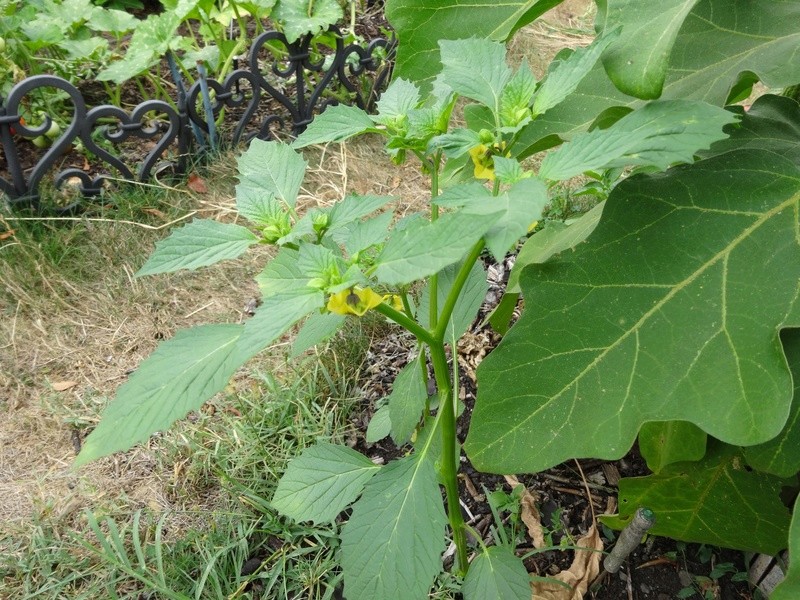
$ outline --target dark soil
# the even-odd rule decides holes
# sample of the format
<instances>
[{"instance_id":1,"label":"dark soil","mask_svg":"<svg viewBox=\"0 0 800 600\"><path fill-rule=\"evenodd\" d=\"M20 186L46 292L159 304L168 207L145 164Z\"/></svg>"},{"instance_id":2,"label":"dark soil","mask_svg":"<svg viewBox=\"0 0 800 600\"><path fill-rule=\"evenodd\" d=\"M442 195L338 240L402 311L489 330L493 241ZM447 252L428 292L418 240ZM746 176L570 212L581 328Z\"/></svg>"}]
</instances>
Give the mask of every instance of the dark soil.
<instances>
[{"instance_id":1,"label":"dark soil","mask_svg":"<svg viewBox=\"0 0 800 600\"><path fill-rule=\"evenodd\" d=\"M666 600L679 597L727 600L746 600L759 598L746 581L744 556L741 552L684 543L665 538L649 536L627 559L618 573L612 574L602 571L585 597L595 600ZM544 472L517 476L519 480L537 497L542 523L553 545L571 545L591 527L595 515L615 512L619 478L650 474L635 445L626 456L616 461L584 459L564 463ZM409 334L393 332L374 341L368 352L363 411L353 419L359 436L350 443L375 461L384 463L406 454L411 447L398 448L389 437L373 444L366 444L364 433L378 401L388 395L398 371L414 356L415 341ZM500 297L513 259L508 259L505 265L488 264L490 289L483 307L472 328L459 343L459 361L462 373L460 397L466 408L458 421L459 440L464 442L475 397L474 367L499 342L499 336L480 324ZM490 526L495 524L484 493L497 490L512 491L503 476L477 472L463 455L460 477L460 493L465 521L490 542ZM525 561L530 573L543 577L551 576L570 566L574 554L566 549L539 553ZM612 547L617 534L601 526L605 552ZM521 556L534 548L529 539L517 547ZM709 577L715 568L728 571L723 576ZM587 486L591 493L592 509L587 498ZM730 564L728 569L717 567Z\"/></svg>"}]
</instances>

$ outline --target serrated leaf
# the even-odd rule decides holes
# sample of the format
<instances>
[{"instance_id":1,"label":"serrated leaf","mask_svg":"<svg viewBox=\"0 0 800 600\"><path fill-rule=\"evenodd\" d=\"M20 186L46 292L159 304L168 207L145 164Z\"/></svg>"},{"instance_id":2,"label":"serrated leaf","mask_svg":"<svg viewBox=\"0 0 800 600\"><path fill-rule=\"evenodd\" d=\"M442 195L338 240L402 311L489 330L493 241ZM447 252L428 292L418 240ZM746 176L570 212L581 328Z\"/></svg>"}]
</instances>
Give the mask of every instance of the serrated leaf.
<instances>
[{"instance_id":1,"label":"serrated leaf","mask_svg":"<svg viewBox=\"0 0 800 600\"><path fill-rule=\"evenodd\" d=\"M471 564L463 585L462 592L465 600L531 600L531 591L529 575L521 559L516 556L508 547L494 546L486 549L478 554Z\"/></svg>"},{"instance_id":2,"label":"serrated leaf","mask_svg":"<svg viewBox=\"0 0 800 600\"><path fill-rule=\"evenodd\" d=\"M785 547L791 515L780 499L781 488L787 481L768 475L748 471L740 454L736 448L717 442L711 446L705 458L698 462L685 462L667 466L657 475L621 479L619 486L619 516L601 517L601 521L614 528L620 528L627 524L639 507L647 507L656 514L656 522L648 533L684 541L770 554L775 554Z\"/></svg>"},{"instance_id":3,"label":"serrated leaf","mask_svg":"<svg viewBox=\"0 0 800 600\"><path fill-rule=\"evenodd\" d=\"M388 405L383 405L374 413L368 425L365 437L367 443L374 443L383 439L390 435L391 431L390 409Z\"/></svg>"},{"instance_id":4,"label":"serrated leaf","mask_svg":"<svg viewBox=\"0 0 800 600\"><path fill-rule=\"evenodd\" d=\"M240 181L255 189L262 189L266 193L271 193L284 202L290 207L294 207L305 173L307 162L287 144L272 141L268 142L255 138L251 143L247 151L239 157L237 162Z\"/></svg>"},{"instance_id":5,"label":"serrated leaf","mask_svg":"<svg viewBox=\"0 0 800 600\"><path fill-rule=\"evenodd\" d=\"M516 126L520 124L520 111L526 112L530 105L537 86L536 78L531 71L528 62L525 59L504 88L501 95L500 110L501 125L506 126Z\"/></svg>"},{"instance_id":6,"label":"serrated leaf","mask_svg":"<svg viewBox=\"0 0 800 600\"><path fill-rule=\"evenodd\" d=\"M273 17L281 22L283 28L283 32L289 43L293 43L306 34L314 35L326 30L332 25L336 24L344 18L343 8L337 0L293 0L281 0L275 7L272 13Z\"/></svg>"},{"instance_id":7,"label":"serrated leaf","mask_svg":"<svg viewBox=\"0 0 800 600\"><path fill-rule=\"evenodd\" d=\"M501 215L485 235L486 245L497 261L502 261L506 254L519 239L527 232L533 222L539 220L542 216L542 211L548 200L546 186L539 179L524 179L514 184L505 192L493 199L493 204L502 209Z\"/></svg>"},{"instance_id":8,"label":"serrated leaf","mask_svg":"<svg viewBox=\"0 0 800 600\"><path fill-rule=\"evenodd\" d=\"M282 247L274 258L270 261L262 272L256 276L256 281L264 297L268 297L273 295L307 289L310 278L301 271L298 265L299 255L298 251L290 248Z\"/></svg>"},{"instance_id":9,"label":"serrated leaf","mask_svg":"<svg viewBox=\"0 0 800 600\"><path fill-rule=\"evenodd\" d=\"M344 573L344 592L348 600L421 600L426 598L436 575L441 569L441 554L445 547L444 531L447 522L433 464L419 453L393 462L381 469L366 485L363 495L354 505L352 515L342 529L342 566Z\"/></svg>"},{"instance_id":10,"label":"serrated leaf","mask_svg":"<svg viewBox=\"0 0 800 600\"><path fill-rule=\"evenodd\" d=\"M331 522L360 495L366 484L381 468L363 455L348 447L324 442L320 442L315 445L305 449L300 455L290 461L286 471L280 480L270 505L280 513L297 521L310 521L314 523L322 523Z\"/></svg>"},{"instance_id":11,"label":"serrated leaf","mask_svg":"<svg viewBox=\"0 0 800 600\"><path fill-rule=\"evenodd\" d=\"M312 347L324 342L336 333L340 327L344 324L346 318L345 316L332 313L312 313L303 325L294 340L290 356L293 359Z\"/></svg>"},{"instance_id":12,"label":"serrated leaf","mask_svg":"<svg viewBox=\"0 0 800 600\"><path fill-rule=\"evenodd\" d=\"M468 3L455 3L450 0L386 0L385 15L402 42L398 48L394 76L401 77L421 84L427 89L439 70L440 60L438 41L444 39L461 39L466 33L477 37L505 41L512 32L558 4L562 0L512 0L500 3L495 0L474 0Z\"/></svg>"},{"instance_id":13,"label":"serrated leaf","mask_svg":"<svg viewBox=\"0 0 800 600\"><path fill-rule=\"evenodd\" d=\"M628 114L606 129L596 129L590 132L576 135L573 139L547 155L542 162L539 173L542 178L553 180L566 180L587 171L626 166L651 165L664 169L674 162L692 162L695 153L699 150L708 148L712 143L727 136L722 130L723 126L737 121L737 116L729 111L699 102L672 100L652 102Z\"/></svg>"},{"instance_id":14,"label":"serrated leaf","mask_svg":"<svg viewBox=\"0 0 800 600\"><path fill-rule=\"evenodd\" d=\"M426 381L423 380L423 372L420 365L420 360L418 356L414 361L410 362L400 371L395 379L388 401L392 440L399 446L407 442L418 425L428 397Z\"/></svg>"},{"instance_id":15,"label":"serrated leaf","mask_svg":"<svg viewBox=\"0 0 800 600\"><path fill-rule=\"evenodd\" d=\"M190 223L173 231L168 237L156 243L156 249L136 274L137 277L147 275L172 272L183 269L192 270L224 260L238 257L250 246L258 242L258 237L243 226L204 219L196 219Z\"/></svg>"},{"instance_id":16,"label":"serrated leaf","mask_svg":"<svg viewBox=\"0 0 800 600\"><path fill-rule=\"evenodd\" d=\"M560 103L576 89L581 82L592 69L604 50L619 34L619 30L612 30L598 37L587 47L577 49L564 59L553 62L546 76L535 94L532 106L533 117L543 114Z\"/></svg>"},{"instance_id":17,"label":"serrated leaf","mask_svg":"<svg viewBox=\"0 0 800 600\"><path fill-rule=\"evenodd\" d=\"M357 107L339 104L341 105L330 106L322 113L315 118L293 143L292 147L299 149L315 144L319 144L331 142L342 142L356 135L374 130L374 123L367 113Z\"/></svg>"},{"instance_id":18,"label":"serrated leaf","mask_svg":"<svg viewBox=\"0 0 800 600\"><path fill-rule=\"evenodd\" d=\"M390 226L393 218L393 213L387 211L367 220L353 223L333 233L333 239L338 243L344 245L345 249L349 256L375 245L382 244L388 235Z\"/></svg>"},{"instance_id":19,"label":"serrated leaf","mask_svg":"<svg viewBox=\"0 0 800 600\"><path fill-rule=\"evenodd\" d=\"M222 390L237 369L248 357L235 353L236 346L244 328L239 325L205 325L178 331L174 337L164 342L147 358L118 390L116 396L105 409L100 422L83 443L82 450L72 466L77 467L96 459L130 447L146 440L154 432L168 429L175 421L201 406L207 399Z\"/></svg>"},{"instance_id":20,"label":"serrated leaf","mask_svg":"<svg viewBox=\"0 0 800 600\"><path fill-rule=\"evenodd\" d=\"M341 274L346 270L346 266L343 260L327 247L316 244L308 243L301 243L299 250L297 267L303 274L312 278L321 278L325 279L329 274L336 273Z\"/></svg>"},{"instance_id":21,"label":"serrated leaf","mask_svg":"<svg viewBox=\"0 0 800 600\"><path fill-rule=\"evenodd\" d=\"M701 460L705 453L707 437L706 433L694 425L685 421L647 422L641 428L638 438L640 451L647 464L648 469L656 473L660 472L665 466L676 463Z\"/></svg>"},{"instance_id":22,"label":"serrated leaf","mask_svg":"<svg viewBox=\"0 0 800 600\"><path fill-rule=\"evenodd\" d=\"M495 173L495 177L503 183L513 184L523 179L525 174L520 164L516 159L498 156L494 156L493 159Z\"/></svg>"},{"instance_id":23,"label":"serrated leaf","mask_svg":"<svg viewBox=\"0 0 800 600\"><path fill-rule=\"evenodd\" d=\"M388 87L381 95L377 103L378 114L375 118L375 122L385 125L391 123L400 118L409 114L420 102L420 94L419 89L414 83L402 78L397 78L392 81Z\"/></svg>"},{"instance_id":24,"label":"serrated leaf","mask_svg":"<svg viewBox=\"0 0 800 600\"><path fill-rule=\"evenodd\" d=\"M349 194L342 200L334 205L329 212L329 223L328 228L332 231L341 228L370 214L397 199L390 196L365 195Z\"/></svg>"},{"instance_id":25,"label":"serrated leaf","mask_svg":"<svg viewBox=\"0 0 800 600\"><path fill-rule=\"evenodd\" d=\"M777 334L779 328L796 326L787 320L800 292L800 239L796 234L800 209L800 168L777 155L762 151L734 151L659 175L631 177L616 187L608 198L600 223L585 243L545 264L528 266L520 281L527 306L521 319L478 369L479 391L466 448L476 468L498 472L537 472L573 457L619 458L629 449L642 422L680 420L692 422L714 437L739 445L762 443L778 435L787 419L793 388ZM535 454L529 451L531 438L537 440ZM758 305L758 319L751 317Z\"/></svg>"},{"instance_id":26,"label":"serrated leaf","mask_svg":"<svg viewBox=\"0 0 800 600\"><path fill-rule=\"evenodd\" d=\"M781 338L789 367L792 373L794 384L794 395L788 420L780 434L775 438L763 444L747 447L743 449L744 456L750 466L759 471L772 474L781 477L790 477L800 471L800 329L787 329L782 332Z\"/></svg>"},{"instance_id":27,"label":"serrated leaf","mask_svg":"<svg viewBox=\"0 0 800 600\"><path fill-rule=\"evenodd\" d=\"M481 261L477 261L472 267L454 307L452 314L444 335L445 342L460 338L468 329L477 315L488 291L488 285L486 272ZM456 276L464 261L449 266L438 273L437 290L437 306L441 308L452 288ZM417 313L417 321L424 327L429 327L430 286L426 285L420 297Z\"/></svg>"},{"instance_id":28,"label":"serrated leaf","mask_svg":"<svg viewBox=\"0 0 800 600\"><path fill-rule=\"evenodd\" d=\"M504 44L483 38L470 38L457 40L443 40L439 42L442 66L442 80L457 94L476 101L490 108L496 116L500 114L500 100L503 89L511 77L511 71L505 60L506 50Z\"/></svg>"},{"instance_id":29,"label":"serrated leaf","mask_svg":"<svg viewBox=\"0 0 800 600\"><path fill-rule=\"evenodd\" d=\"M448 158L457 158L464 155L471 149L477 146L481 143L478 132L468 129L455 129L447 133L435 137L430 140L427 147L428 153L432 153L441 149Z\"/></svg>"},{"instance_id":30,"label":"serrated leaf","mask_svg":"<svg viewBox=\"0 0 800 600\"><path fill-rule=\"evenodd\" d=\"M244 330L237 344L237 352L249 356L253 356L275 341L297 322L308 314L324 305L324 298L322 293L311 288L283 292L266 297L253 316L245 324Z\"/></svg>"},{"instance_id":31,"label":"serrated leaf","mask_svg":"<svg viewBox=\"0 0 800 600\"><path fill-rule=\"evenodd\" d=\"M433 274L462 258L467 252L502 215L498 212L487 214L469 214L461 211L443 215L433 222L422 220L416 220L407 227L399 231L395 229L377 260L375 274L381 282L391 285L410 283Z\"/></svg>"},{"instance_id":32,"label":"serrated leaf","mask_svg":"<svg viewBox=\"0 0 800 600\"><path fill-rule=\"evenodd\" d=\"M259 226L266 226L271 224L272 222L283 210L280 203L275 197L273 193L266 191L262 188L253 186L250 182L241 183L236 186L236 206L238 213L252 223Z\"/></svg>"}]
</instances>

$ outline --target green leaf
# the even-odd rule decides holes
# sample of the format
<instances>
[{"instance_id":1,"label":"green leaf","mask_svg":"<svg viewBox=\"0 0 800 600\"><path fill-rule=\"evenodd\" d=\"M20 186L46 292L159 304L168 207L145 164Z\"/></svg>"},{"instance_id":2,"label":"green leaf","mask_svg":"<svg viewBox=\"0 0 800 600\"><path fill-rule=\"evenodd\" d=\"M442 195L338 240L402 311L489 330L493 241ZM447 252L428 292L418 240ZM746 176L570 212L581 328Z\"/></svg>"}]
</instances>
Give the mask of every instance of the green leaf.
<instances>
[{"instance_id":1,"label":"green leaf","mask_svg":"<svg viewBox=\"0 0 800 600\"><path fill-rule=\"evenodd\" d=\"M542 211L548 200L546 187L539 179L525 179L516 183L507 191L493 199L492 205L502 209L501 215L485 236L486 243L488 248L497 261L502 261L506 254L519 239L525 234L533 223L542 217Z\"/></svg>"},{"instance_id":2,"label":"green leaf","mask_svg":"<svg viewBox=\"0 0 800 600\"><path fill-rule=\"evenodd\" d=\"M394 214L388 211L364 221L355 222L333 232L333 238L338 244L343 244L348 255L352 256L356 253L382 243L386 239Z\"/></svg>"},{"instance_id":3,"label":"green leaf","mask_svg":"<svg viewBox=\"0 0 800 600\"><path fill-rule=\"evenodd\" d=\"M502 90L500 105L500 116L502 125L508 127L516 127L522 122L521 115L530 116L529 108L538 83L527 62L523 60L520 66L508 83Z\"/></svg>"},{"instance_id":4,"label":"green leaf","mask_svg":"<svg viewBox=\"0 0 800 600\"><path fill-rule=\"evenodd\" d=\"M285 247L280 249L276 256L255 279L264 297L295 291L301 291L307 289L310 278L301 271L298 265L299 257L299 251Z\"/></svg>"},{"instance_id":5,"label":"green leaf","mask_svg":"<svg viewBox=\"0 0 800 600\"><path fill-rule=\"evenodd\" d=\"M497 179L504 183L512 184L522 180L526 176L520 164L516 159L499 156L494 156L493 160L495 171L495 175Z\"/></svg>"},{"instance_id":6,"label":"green leaf","mask_svg":"<svg viewBox=\"0 0 800 600\"><path fill-rule=\"evenodd\" d=\"M705 455L707 435L693 424L684 421L646 422L640 430L638 438L640 451L650 470L656 473L660 472L665 466L680 462L700 460Z\"/></svg>"},{"instance_id":7,"label":"green leaf","mask_svg":"<svg viewBox=\"0 0 800 600\"><path fill-rule=\"evenodd\" d=\"M689 13L699 0L668 0L656 3L644 3L633 0L607 0L598 4L597 28L602 32L622 25L621 34L603 55L603 63L612 80L619 89L630 95L646 99L657 99L661 94L670 56L679 31Z\"/></svg>"},{"instance_id":8,"label":"green leaf","mask_svg":"<svg viewBox=\"0 0 800 600\"><path fill-rule=\"evenodd\" d=\"M461 211L442 215L435 221L416 220L406 228L393 232L377 260L375 274L381 282L391 285L410 283L433 274L462 258L468 251L501 216L499 212L487 214L469 214Z\"/></svg>"},{"instance_id":9,"label":"green leaf","mask_svg":"<svg viewBox=\"0 0 800 600\"><path fill-rule=\"evenodd\" d=\"M755 0L732 7L729 0L706 0L697 4L685 21L675 41L661 98L701 100L719 106L724 104L732 87L738 82L740 72L753 71L770 88L782 88L800 81L800 61L784 60L797 49L800 32L795 25L800 18L800 5L792 1ZM598 63L568 99L526 127L518 143L520 156L527 156L534 152L538 143L554 134L566 139L587 128L599 113L612 106L639 107L643 101L619 92L608 77L602 64ZM635 64L642 61L642 52L638 51L626 58ZM642 44L652 44L651 38L642 38Z\"/></svg>"},{"instance_id":10,"label":"green leaf","mask_svg":"<svg viewBox=\"0 0 800 600\"><path fill-rule=\"evenodd\" d=\"M250 182L241 183L236 186L236 206L239 214L254 224L263 227L271 224L283 210L282 206L273 193L265 191L261 186L256 187Z\"/></svg>"},{"instance_id":11,"label":"green leaf","mask_svg":"<svg viewBox=\"0 0 800 600\"><path fill-rule=\"evenodd\" d=\"M785 578L774 590L770 595L770 600L794 600L800 596L800 499L795 500L788 539L789 567Z\"/></svg>"},{"instance_id":12,"label":"green leaf","mask_svg":"<svg viewBox=\"0 0 800 600\"><path fill-rule=\"evenodd\" d=\"M370 214L381 208L390 202L396 200L396 198L388 196L363 195L349 194L342 200L334 205L329 212L329 222L328 229L332 231L341 228Z\"/></svg>"},{"instance_id":13,"label":"green leaf","mask_svg":"<svg viewBox=\"0 0 800 600\"><path fill-rule=\"evenodd\" d=\"M440 61L438 41L444 39L461 39L467 33L476 37L504 41L519 27L530 22L562 0L512 0L499 3L494 0L473 0L467 3L448 0L387 0L385 10L386 16L401 41L398 50L394 72L395 77L401 77L422 84L426 88L439 70Z\"/></svg>"},{"instance_id":14,"label":"green leaf","mask_svg":"<svg viewBox=\"0 0 800 600\"><path fill-rule=\"evenodd\" d=\"M427 151L430 155L437 150L442 150L447 157L453 159L464 155L471 149L479 145L481 142L479 133L470 129L455 129L447 133L435 137L430 140L427 147Z\"/></svg>"},{"instance_id":15,"label":"green leaf","mask_svg":"<svg viewBox=\"0 0 800 600\"><path fill-rule=\"evenodd\" d=\"M275 341L293 325L308 314L324 305L324 298L322 293L311 288L306 288L279 293L266 297L253 316L245 324L244 330L237 344L237 352L247 356L253 356Z\"/></svg>"},{"instance_id":16,"label":"green leaf","mask_svg":"<svg viewBox=\"0 0 800 600\"><path fill-rule=\"evenodd\" d=\"M366 483L379 471L380 467L358 452L347 447L324 442L320 442L315 445L305 449L300 455L290 461L286 471L280 480L270 505L280 513L297 521L310 521L314 523L324 523L332 521L360 495Z\"/></svg>"},{"instance_id":17,"label":"green leaf","mask_svg":"<svg viewBox=\"0 0 800 600\"><path fill-rule=\"evenodd\" d=\"M197 219L186 225L173 231L170 236L156 243L156 249L137 273L136 277L171 272L183 269L193 270L201 267L211 265L222 260L237 258L250 246L258 242L258 238L246 228L238 225L203 219Z\"/></svg>"},{"instance_id":18,"label":"green leaf","mask_svg":"<svg viewBox=\"0 0 800 600\"><path fill-rule=\"evenodd\" d=\"M472 267L454 307L451 317L444 335L444 339L447 343L454 339L459 339L467 330L475 319L488 291L488 285L486 273L481 261L477 261ZM438 273L437 290L437 306L441 308L452 288L455 278L463 263L463 261L447 267ZM419 305L416 312L418 323L424 327L429 327L430 285L425 286L419 300Z\"/></svg>"},{"instance_id":19,"label":"green leaf","mask_svg":"<svg viewBox=\"0 0 800 600\"><path fill-rule=\"evenodd\" d=\"M333 142L342 142L356 135L371 131L376 131L372 120L367 113L358 107L339 104L341 105L330 106L322 113L315 118L293 143L292 147L298 149L312 145Z\"/></svg>"},{"instance_id":20,"label":"green leaf","mask_svg":"<svg viewBox=\"0 0 800 600\"><path fill-rule=\"evenodd\" d=\"M420 92L418 87L414 83L402 78L397 78L392 81L388 87L381 95L377 103L378 114L375 118L375 122L386 125L394 122L403 117L408 115L420 102Z\"/></svg>"},{"instance_id":21,"label":"green leaf","mask_svg":"<svg viewBox=\"0 0 800 600\"><path fill-rule=\"evenodd\" d=\"M531 594L529 575L521 559L516 556L509 548L501 546L488 547L474 559L471 564L463 585L462 592L465 600L530 600Z\"/></svg>"},{"instance_id":22,"label":"green leaf","mask_svg":"<svg viewBox=\"0 0 800 600\"><path fill-rule=\"evenodd\" d=\"M517 293L521 291L519 284L519 277L524 267L530 264L544 263L555 255L576 246L587 238L595 229L603 212L605 202L601 202L569 225L556 221L549 221L543 229L530 237L520 249L508 280L507 293Z\"/></svg>"},{"instance_id":23,"label":"green leaf","mask_svg":"<svg viewBox=\"0 0 800 600\"><path fill-rule=\"evenodd\" d=\"M800 469L800 329L787 329L782 332L781 338L794 383L794 395L788 420L784 428L778 436L773 439L761 444L744 448L744 456L750 466L759 471L772 474L781 477L789 477L795 475Z\"/></svg>"},{"instance_id":24,"label":"green leaf","mask_svg":"<svg viewBox=\"0 0 800 600\"><path fill-rule=\"evenodd\" d=\"M441 569L441 554L446 546L444 537L446 518L433 464L420 453L393 462L381 469L366 485L363 495L354 505L352 515L342 529L342 566L344 573L344 592L348 600L422 600L426 598L436 575Z\"/></svg>"},{"instance_id":25,"label":"green leaf","mask_svg":"<svg viewBox=\"0 0 800 600\"><path fill-rule=\"evenodd\" d=\"M96 459L130 447L146 440L154 432L167 429L177 420L185 416L189 411L197 409L209 398L224 388L230 378L247 358L236 354L235 349L243 329L241 325L204 325L177 332L173 338L164 342L133 372L128 381L120 387L114 400L105 408L100 423L84 441L82 449L73 466L77 467Z\"/></svg>"},{"instance_id":26,"label":"green leaf","mask_svg":"<svg viewBox=\"0 0 800 600\"><path fill-rule=\"evenodd\" d=\"M749 445L765 442L778 434L787 420L793 388L778 336L779 327L800 326L788 321L800 291L800 241L798 229L800 169L779 156L765 151L734 151L657 175L629 177L611 192L599 224L585 243L547 263L526 267L520 281L527 306L522 317L478 368L479 392L465 448L477 469L498 472L537 472L574 457L618 458L627 451L644 421L689 420L711 435L732 444ZM529 440L538 440L533 453Z\"/></svg>"},{"instance_id":27,"label":"green leaf","mask_svg":"<svg viewBox=\"0 0 800 600\"><path fill-rule=\"evenodd\" d=\"M388 401L392 440L399 446L405 444L410 438L420 421L421 415L428 397L426 381L423 380L419 356L400 371L395 380Z\"/></svg>"},{"instance_id":28,"label":"green leaf","mask_svg":"<svg viewBox=\"0 0 800 600\"><path fill-rule=\"evenodd\" d=\"M383 405L375 412L370 421L365 436L367 443L374 443L383 439L390 435L391 431L390 409L388 405Z\"/></svg>"},{"instance_id":29,"label":"green leaf","mask_svg":"<svg viewBox=\"0 0 800 600\"><path fill-rule=\"evenodd\" d=\"M101 10L93 11L87 23L90 28L98 32L117 33L124 33L135 29L140 21L126 11L113 9L105 9Z\"/></svg>"},{"instance_id":30,"label":"green leaf","mask_svg":"<svg viewBox=\"0 0 800 600\"><path fill-rule=\"evenodd\" d=\"M592 69L604 50L619 34L619 30L614 30L596 38L588 47L577 49L564 59L554 61L551 65L545 78L535 94L532 107L534 117L543 114L559 104L577 88L580 83Z\"/></svg>"},{"instance_id":31,"label":"green leaf","mask_svg":"<svg viewBox=\"0 0 800 600\"><path fill-rule=\"evenodd\" d=\"M267 193L273 194L289 206L294 207L304 176L307 163L302 156L293 150L289 145L274 141L268 142L255 138L245 153L241 155L237 161L240 181L251 188L260 189Z\"/></svg>"},{"instance_id":32,"label":"green leaf","mask_svg":"<svg viewBox=\"0 0 800 600\"><path fill-rule=\"evenodd\" d=\"M439 42L442 66L442 80L457 94L476 101L490 108L496 116L500 114L500 100L503 89L511 77L511 71L505 60L506 50L504 44L481 38L471 38L458 40L443 40Z\"/></svg>"},{"instance_id":33,"label":"green leaf","mask_svg":"<svg viewBox=\"0 0 800 600\"><path fill-rule=\"evenodd\" d=\"M747 470L738 449L717 442L710 447L707 455L702 461L680 463L667 466L658 474L645 477L623 478L619 485L619 516L600 518L603 522L616 529L625 527L639 507L647 507L655 513L657 521L649 533L684 541L770 554L775 554L785 547L791 515L780 499L781 487L787 484L785 480Z\"/></svg>"},{"instance_id":34,"label":"green leaf","mask_svg":"<svg viewBox=\"0 0 800 600\"><path fill-rule=\"evenodd\" d=\"M539 175L548 180L567 180L586 171L633 165L654 165L663 169L676 162L692 162L694 155L698 150L708 148L712 142L728 136L722 132L723 126L734 122L738 117L729 111L699 102L674 100L653 102L628 114L606 129L596 129L590 132L576 135L573 139L547 155L542 162Z\"/></svg>"},{"instance_id":35,"label":"green leaf","mask_svg":"<svg viewBox=\"0 0 800 600\"><path fill-rule=\"evenodd\" d=\"M272 12L272 16L282 23L284 33L289 43L294 43L301 37L307 34L315 35L327 29L332 25L336 24L344 18L344 13L342 7L337 0L280 0Z\"/></svg>"},{"instance_id":36,"label":"green leaf","mask_svg":"<svg viewBox=\"0 0 800 600\"><path fill-rule=\"evenodd\" d=\"M335 334L344 323L346 318L345 316L332 313L312 313L303 325L296 337L293 343L290 357L294 358L302 354L312 347L324 342Z\"/></svg>"}]
</instances>

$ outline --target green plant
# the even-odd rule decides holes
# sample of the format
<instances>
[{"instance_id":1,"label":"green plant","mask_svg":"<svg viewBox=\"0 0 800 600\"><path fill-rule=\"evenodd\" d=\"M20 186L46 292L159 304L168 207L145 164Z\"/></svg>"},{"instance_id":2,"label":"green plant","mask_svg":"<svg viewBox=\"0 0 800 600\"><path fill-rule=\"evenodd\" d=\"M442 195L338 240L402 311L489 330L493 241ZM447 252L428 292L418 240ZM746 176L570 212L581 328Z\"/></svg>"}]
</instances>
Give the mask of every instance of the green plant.
<instances>
[{"instance_id":1,"label":"green plant","mask_svg":"<svg viewBox=\"0 0 800 600\"><path fill-rule=\"evenodd\" d=\"M525 170L514 156L529 148L521 144L526 129L566 100L620 33L613 30L555 64L540 83L525 64L514 71L506 64L503 44L477 38L440 42L442 70L425 102L417 85L397 78L382 96L375 117L347 105L328 108L293 145L257 142L240 158L236 208L250 226L198 220L180 229L160 244L138 275L193 269L238 256L255 244L275 244L279 251L257 278L265 301L245 325L208 325L181 332L161 346L124 385L85 444L77 465L146 439L152 431L166 427L222 388L236 369L306 317L301 333L309 345L333 333L347 316L362 316L371 309L412 333L418 341L417 357L401 371L378 424L370 426L373 440L389 434L400 445L413 439L414 452L381 468L349 448L322 442L306 450L288 466L271 504L288 517L320 523L330 522L353 501L353 510L341 533L345 590L349 599L425 597L439 571L447 521L457 550L456 573L463 576L466 598L502 597L530 598L529 577L509 544L482 549L470 569L456 478L459 451L455 431L457 365L448 363L447 351L471 324L487 290L481 255L485 249L499 261L523 237L548 201L548 186L586 172L628 165L664 167L693 159L694 153L725 137L723 126L738 121L739 115L701 102L674 100L648 103L604 128L579 135L546 156L537 173ZM364 133L382 134L395 161L414 154L431 180L431 211L409 215L394 224L392 212L384 209L393 199L379 196L349 196L330 208L317 208L300 215L295 207L306 164L296 150L312 144L343 141ZM458 96L471 100L467 127L450 129L450 116ZM436 379L437 397L427 397L428 359ZM417 281L426 283L418 297L409 292ZM440 482L446 490L447 512L441 506Z\"/></svg>"}]
</instances>

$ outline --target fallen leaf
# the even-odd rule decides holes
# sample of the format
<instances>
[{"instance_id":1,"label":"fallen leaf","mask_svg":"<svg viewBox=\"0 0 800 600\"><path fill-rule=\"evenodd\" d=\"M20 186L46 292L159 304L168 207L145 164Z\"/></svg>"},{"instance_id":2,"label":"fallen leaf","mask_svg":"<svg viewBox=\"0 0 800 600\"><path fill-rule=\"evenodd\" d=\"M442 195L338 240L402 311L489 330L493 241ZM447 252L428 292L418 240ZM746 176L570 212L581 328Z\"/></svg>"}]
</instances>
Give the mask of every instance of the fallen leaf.
<instances>
[{"instance_id":1,"label":"fallen leaf","mask_svg":"<svg viewBox=\"0 0 800 600\"><path fill-rule=\"evenodd\" d=\"M65 391L69 389L78 385L78 382L72 381L61 381L57 382L51 383L51 387L56 391Z\"/></svg>"},{"instance_id":2,"label":"fallen leaf","mask_svg":"<svg viewBox=\"0 0 800 600\"><path fill-rule=\"evenodd\" d=\"M194 173L189 175L187 183L187 187L192 191L199 194L205 194L209 191L205 182L201 177Z\"/></svg>"},{"instance_id":3,"label":"fallen leaf","mask_svg":"<svg viewBox=\"0 0 800 600\"><path fill-rule=\"evenodd\" d=\"M12 237L15 235L15 230L11 229L6 231L0 232L0 241L2 241Z\"/></svg>"},{"instance_id":4,"label":"fallen leaf","mask_svg":"<svg viewBox=\"0 0 800 600\"><path fill-rule=\"evenodd\" d=\"M152 215L165 220L167 219L166 215L161 211L155 208L144 208L143 211L144 212L148 214Z\"/></svg>"},{"instance_id":5,"label":"fallen leaf","mask_svg":"<svg viewBox=\"0 0 800 600\"><path fill-rule=\"evenodd\" d=\"M596 527L594 523L586 534L578 539L575 546L582 549L575 550L575 556L569 569L562 571L550 579L554 579L568 585L569 589L554 582L544 581L535 581L531 584L533 589L532 600L581 600L587 591L590 584L599 575L602 556L603 544Z\"/></svg>"},{"instance_id":6,"label":"fallen leaf","mask_svg":"<svg viewBox=\"0 0 800 600\"><path fill-rule=\"evenodd\" d=\"M543 528L541 522L541 516L536 506L537 496L531 492L520 482L513 476L505 476L506 482L513 488L519 486L523 486L520 517L525 524L529 535L532 541L534 548L538 549L546 547Z\"/></svg>"}]
</instances>

